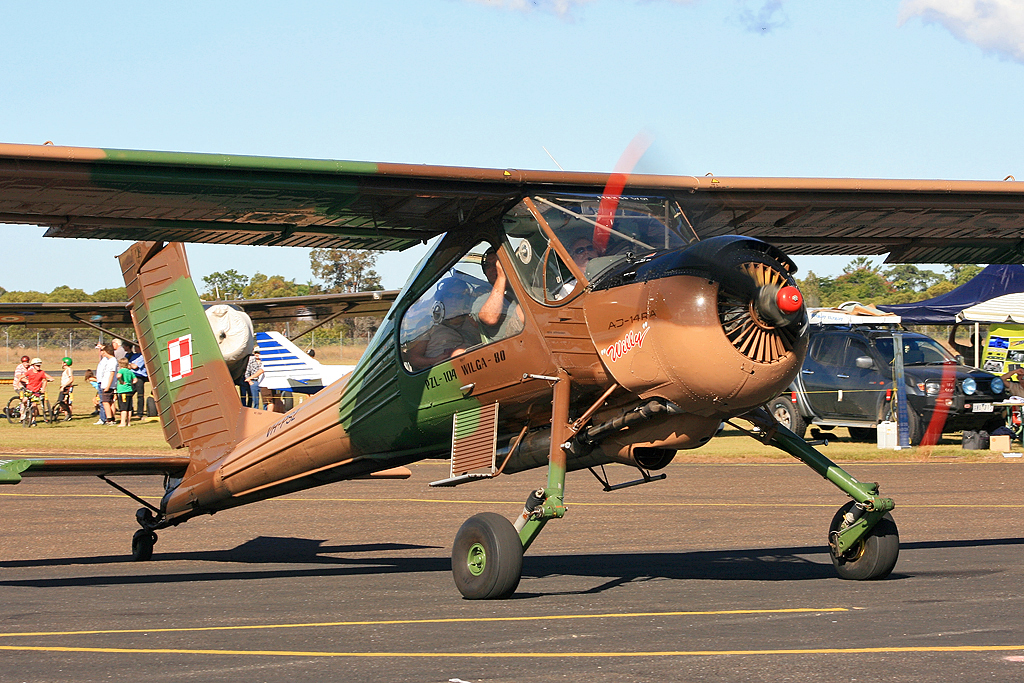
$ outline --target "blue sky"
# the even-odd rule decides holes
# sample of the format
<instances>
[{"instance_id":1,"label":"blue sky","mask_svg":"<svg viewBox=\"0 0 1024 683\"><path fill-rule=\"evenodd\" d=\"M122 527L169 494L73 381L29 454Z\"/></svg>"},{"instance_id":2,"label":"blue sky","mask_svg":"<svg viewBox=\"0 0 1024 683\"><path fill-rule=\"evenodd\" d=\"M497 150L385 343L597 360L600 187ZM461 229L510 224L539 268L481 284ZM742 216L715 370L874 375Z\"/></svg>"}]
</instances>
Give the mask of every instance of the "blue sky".
<instances>
[{"instance_id":1,"label":"blue sky","mask_svg":"<svg viewBox=\"0 0 1024 683\"><path fill-rule=\"evenodd\" d=\"M0 29L0 141L7 142L460 165L554 169L545 147L566 170L611 170L633 136L644 130L654 140L639 171L694 175L1000 179L1012 174L1024 180L1024 3L1014 0L864 0L853 2L797 0L451 0L324 2L178 2L8 3ZM0 226L2 242L43 251L46 266L30 276L7 266L0 271L0 287L48 290L63 283L89 291L122 285L114 257L125 243L43 239L36 227ZM275 273L303 282L311 278L306 250L189 245L194 277L218 270ZM401 286L420 253L415 250L382 258L378 267L388 288ZM802 273L838 274L849 258L798 258Z\"/></svg>"}]
</instances>

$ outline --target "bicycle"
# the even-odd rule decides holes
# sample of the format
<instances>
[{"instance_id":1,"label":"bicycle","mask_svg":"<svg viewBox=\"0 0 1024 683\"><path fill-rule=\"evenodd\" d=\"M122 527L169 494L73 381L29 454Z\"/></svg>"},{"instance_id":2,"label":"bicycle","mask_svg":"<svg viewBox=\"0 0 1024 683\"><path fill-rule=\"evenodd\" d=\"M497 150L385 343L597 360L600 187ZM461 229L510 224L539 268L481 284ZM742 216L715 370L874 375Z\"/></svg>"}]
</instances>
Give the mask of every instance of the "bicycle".
<instances>
[{"instance_id":1,"label":"bicycle","mask_svg":"<svg viewBox=\"0 0 1024 683\"><path fill-rule=\"evenodd\" d=\"M8 401L5 412L5 415L9 423L13 424L17 424L21 422L22 414L22 399L20 393L14 396Z\"/></svg>"},{"instance_id":2,"label":"bicycle","mask_svg":"<svg viewBox=\"0 0 1024 683\"><path fill-rule=\"evenodd\" d=\"M72 419L73 393L73 386L68 386L66 390L62 390L58 396L57 403L53 405L51 416L54 423L61 421L69 421Z\"/></svg>"},{"instance_id":3,"label":"bicycle","mask_svg":"<svg viewBox=\"0 0 1024 683\"><path fill-rule=\"evenodd\" d=\"M27 407L23 409L21 420L22 425L26 427L35 426L37 418L41 418L46 423L51 423L52 415L50 403L43 392L26 392L26 396L22 405Z\"/></svg>"}]
</instances>

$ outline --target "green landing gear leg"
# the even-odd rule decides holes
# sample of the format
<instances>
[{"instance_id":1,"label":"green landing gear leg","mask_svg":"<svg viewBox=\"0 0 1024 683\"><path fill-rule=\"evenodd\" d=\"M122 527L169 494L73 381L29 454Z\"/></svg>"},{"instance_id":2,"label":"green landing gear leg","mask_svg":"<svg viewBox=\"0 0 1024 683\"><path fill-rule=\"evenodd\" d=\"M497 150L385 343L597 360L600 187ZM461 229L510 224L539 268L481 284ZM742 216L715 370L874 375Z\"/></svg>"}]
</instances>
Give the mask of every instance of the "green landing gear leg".
<instances>
[{"instance_id":1,"label":"green landing gear leg","mask_svg":"<svg viewBox=\"0 0 1024 683\"><path fill-rule=\"evenodd\" d=\"M878 580L889 575L897 562L899 550L898 530L889 512L895 507L894 500L879 496L878 483L864 483L857 480L794 433L777 422L767 409L761 408L742 416L756 426L757 431L751 435L766 444L783 450L806 464L853 499L837 511L830 525L828 537L828 544L833 563L841 578L853 580Z\"/></svg>"},{"instance_id":2,"label":"green landing gear leg","mask_svg":"<svg viewBox=\"0 0 1024 683\"><path fill-rule=\"evenodd\" d=\"M498 599L510 596L518 586L521 576L523 555L536 538L549 519L560 518L565 515L564 494L566 467L566 452L563 447L571 432L568 417L570 398L570 383L568 374L560 369L554 387L551 444L549 450L548 482L545 488L531 492L523 511L514 525L504 518L493 513L483 513L475 515L465 522L457 534L453 545L452 560L453 575L457 588L466 599Z\"/></svg>"}]
</instances>

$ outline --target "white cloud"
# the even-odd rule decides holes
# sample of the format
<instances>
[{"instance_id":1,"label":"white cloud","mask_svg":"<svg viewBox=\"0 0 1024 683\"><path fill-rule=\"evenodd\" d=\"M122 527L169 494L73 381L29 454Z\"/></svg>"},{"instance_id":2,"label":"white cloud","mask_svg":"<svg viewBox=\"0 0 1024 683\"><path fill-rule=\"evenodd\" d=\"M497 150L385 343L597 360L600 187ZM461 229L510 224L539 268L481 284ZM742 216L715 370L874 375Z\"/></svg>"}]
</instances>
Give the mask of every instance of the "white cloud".
<instances>
[{"instance_id":1,"label":"white cloud","mask_svg":"<svg viewBox=\"0 0 1024 683\"><path fill-rule=\"evenodd\" d=\"M571 17L575 8L596 2L596 0L470 0L470 1L489 6L524 12L537 11L552 14L565 18ZM666 0L670 2L680 4L690 4L697 0ZM638 2L651 0L633 0Z\"/></svg>"},{"instance_id":2,"label":"white cloud","mask_svg":"<svg viewBox=\"0 0 1024 683\"><path fill-rule=\"evenodd\" d=\"M899 25L917 16L925 23L940 24L960 40L975 44L984 51L1024 63L1024 3L1019 0L904 0L900 6Z\"/></svg>"}]
</instances>

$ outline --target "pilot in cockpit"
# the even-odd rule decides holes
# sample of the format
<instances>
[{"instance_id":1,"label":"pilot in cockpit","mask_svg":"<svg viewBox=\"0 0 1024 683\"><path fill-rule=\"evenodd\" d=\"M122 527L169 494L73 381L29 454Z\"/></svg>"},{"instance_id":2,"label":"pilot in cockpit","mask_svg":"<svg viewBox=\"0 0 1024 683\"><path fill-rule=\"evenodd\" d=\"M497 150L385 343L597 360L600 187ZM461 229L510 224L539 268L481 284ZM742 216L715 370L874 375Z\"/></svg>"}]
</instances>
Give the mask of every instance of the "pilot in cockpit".
<instances>
[{"instance_id":1,"label":"pilot in cockpit","mask_svg":"<svg viewBox=\"0 0 1024 683\"><path fill-rule=\"evenodd\" d=\"M453 276L439 282L431 312L433 323L430 329L409 346L406 357L412 368L417 370L431 366L445 359L461 354L471 347L479 345L482 340L480 329L477 322L471 314L472 310L473 296L469 285L463 280Z\"/></svg>"}]
</instances>

